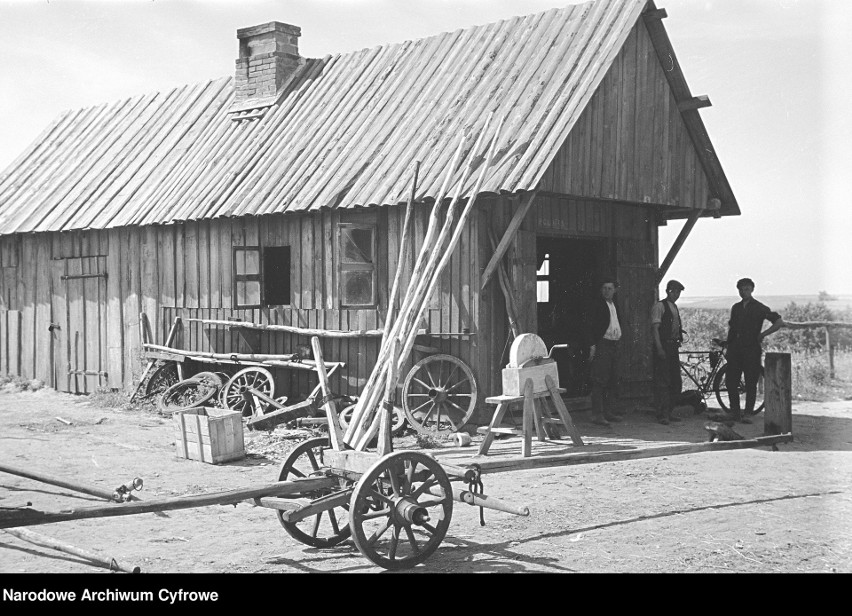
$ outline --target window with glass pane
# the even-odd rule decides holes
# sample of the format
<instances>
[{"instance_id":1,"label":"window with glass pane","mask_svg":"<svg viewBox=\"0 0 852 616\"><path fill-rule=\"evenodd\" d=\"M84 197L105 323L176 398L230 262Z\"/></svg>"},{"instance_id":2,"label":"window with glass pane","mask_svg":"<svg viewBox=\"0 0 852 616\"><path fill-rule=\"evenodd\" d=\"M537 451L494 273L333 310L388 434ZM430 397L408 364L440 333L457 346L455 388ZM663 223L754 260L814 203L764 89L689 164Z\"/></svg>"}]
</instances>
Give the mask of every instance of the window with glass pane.
<instances>
[{"instance_id":1,"label":"window with glass pane","mask_svg":"<svg viewBox=\"0 0 852 616\"><path fill-rule=\"evenodd\" d=\"M376 273L375 264L376 242L375 227L360 225L341 224L339 228L340 282L341 306L367 306L376 304Z\"/></svg>"},{"instance_id":2,"label":"window with glass pane","mask_svg":"<svg viewBox=\"0 0 852 616\"><path fill-rule=\"evenodd\" d=\"M261 308L261 281L260 258L260 247L234 247L234 299L236 308Z\"/></svg>"}]
</instances>

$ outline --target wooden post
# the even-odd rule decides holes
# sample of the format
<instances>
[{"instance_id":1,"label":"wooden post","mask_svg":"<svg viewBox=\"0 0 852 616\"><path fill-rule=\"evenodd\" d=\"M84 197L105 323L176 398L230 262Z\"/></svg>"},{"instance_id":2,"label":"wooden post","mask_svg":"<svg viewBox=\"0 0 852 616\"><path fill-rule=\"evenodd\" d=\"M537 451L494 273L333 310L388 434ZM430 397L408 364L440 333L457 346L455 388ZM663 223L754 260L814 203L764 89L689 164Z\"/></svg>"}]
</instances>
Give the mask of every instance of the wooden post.
<instances>
[{"instance_id":1,"label":"wooden post","mask_svg":"<svg viewBox=\"0 0 852 616\"><path fill-rule=\"evenodd\" d=\"M792 433L792 412L791 357L790 353L767 353L765 357L765 405L764 436Z\"/></svg>"},{"instance_id":2,"label":"wooden post","mask_svg":"<svg viewBox=\"0 0 852 616\"><path fill-rule=\"evenodd\" d=\"M320 342L318 337L314 336L311 341L317 373L324 401L322 405L325 412L328 423L330 442L333 449L338 450L343 450L342 431L338 422L338 416L336 410L336 406L333 400L328 399L331 393L328 377L325 367Z\"/></svg>"},{"instance_id":3,"label":"wooden post","mask_svg":"<svg viewBox=\"0 0 852 616\"><path fill-rule=\"evenodd\" d=\"M832 344L831 328L826 327L825 332L825 338L826 346L828 351L830 374L830 378L834 379L835 377L834 346Z\"/></svg>"},{"instance_id":4,"label":"wooden post","mask_svg":"<svg viewBox=\"0 0 852 616\"><path fill-rule=\"evenodd\" d=\"M532 379L527 379L524 386L523 423L522 457L530 457L531 453L531 435L534 418L535 406L533 395L534 388Z\"/></svg>"}]
</instances>

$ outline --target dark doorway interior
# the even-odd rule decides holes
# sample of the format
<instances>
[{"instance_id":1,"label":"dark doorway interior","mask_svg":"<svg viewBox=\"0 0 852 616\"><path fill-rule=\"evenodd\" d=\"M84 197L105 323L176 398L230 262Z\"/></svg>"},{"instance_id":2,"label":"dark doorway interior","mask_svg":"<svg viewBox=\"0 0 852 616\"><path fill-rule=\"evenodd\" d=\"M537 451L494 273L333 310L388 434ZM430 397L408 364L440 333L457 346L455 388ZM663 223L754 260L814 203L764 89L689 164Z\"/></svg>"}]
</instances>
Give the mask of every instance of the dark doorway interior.
<instances>
[{"instance_id":1,"label":"dark doorway interior","mask_svg":"<svg viewBox=\"0 0 852 616\"><path fill-rule=\"evenodd\" d=\"M569 344L569 349L556 349L552 355L558 362L560 386L566 389L569 396L585 396L589 393L587 360L588 349L584 343L583 322L584 308L597 292L605 257L606 242L601 240L584 240L537 236L537 289L538 333L549 348L555 344Z\"/></svg>"}]
</instances>

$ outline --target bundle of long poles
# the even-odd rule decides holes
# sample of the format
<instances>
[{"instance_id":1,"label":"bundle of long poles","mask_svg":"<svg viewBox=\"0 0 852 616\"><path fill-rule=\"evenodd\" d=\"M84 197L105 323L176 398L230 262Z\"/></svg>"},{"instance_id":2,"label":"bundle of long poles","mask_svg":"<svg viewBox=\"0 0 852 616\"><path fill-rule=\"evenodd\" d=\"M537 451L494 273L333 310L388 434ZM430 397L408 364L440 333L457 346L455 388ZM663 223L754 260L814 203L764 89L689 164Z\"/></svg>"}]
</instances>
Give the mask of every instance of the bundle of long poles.
<instances>
[{"instance_id":1,"label":"bundle of long poles","mask_svg":"<svg viewBox=\"0 0 852 616\"><path fill-rule=\"evenodd\" d=\"M444 181L433 206L422 248L418 256L401 306L392 323L386 323L387 334L380 349L375 366L359 399L343 441L357 450L364 450L378 432L383 412L389 413L388 397L392 400L400 372L411 352L417 333L417 325L423 317L426 306L461 237L487 171L491 165L499 138L503 120L498 123L476 182L459 216L461 193L476 164L481 158L481 152L494 113L491 113L470 152L442 225L440 221L443 203L452 178L455 174L466 139L465 134L461 138ZM379 404L384 394L385 402L380 409Z\"/></svg>"}]
</instances>

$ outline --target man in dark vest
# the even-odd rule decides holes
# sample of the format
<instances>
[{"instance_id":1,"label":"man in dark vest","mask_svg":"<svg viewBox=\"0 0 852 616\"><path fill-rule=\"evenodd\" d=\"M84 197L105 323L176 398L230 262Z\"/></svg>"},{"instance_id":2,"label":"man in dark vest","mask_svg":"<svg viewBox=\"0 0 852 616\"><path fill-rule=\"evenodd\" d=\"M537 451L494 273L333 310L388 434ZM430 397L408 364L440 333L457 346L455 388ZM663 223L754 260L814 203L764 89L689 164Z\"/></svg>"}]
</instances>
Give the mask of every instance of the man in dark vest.
<instances>
[{"instance_id":1,"label":"man in dark vest","mask_svg":"<svg viewBox=\"0 0 852 616\"><path fill-rule=\"evenodd\" d=\"M681 393L682 383L680 372L679 347L682 341L682 332L681 321L676 303L685 287L678 280L670 280L666 287L666 298L655 303L651 312L652 336L655 349L653 379L654 398L658 421L666 426L671 421L680 421L680 418L672 414L674 399Z\"/></svg>"},{"instance_id":2,"label":"man in dark vest","mask_svg":"<svg viewBox=\"0 0 852 616\"><path fill-rule=\"evenodd\" d=\"M614 278L605 278L600 288L600 296L591 302L586 310L585 328L589 352L592 413L592 421L599 425L609 426L609 422L618 422L622 420L613 413L607 413L604 409L604 397L611 397L617 394L619 349L624 330L627 324L615 298L617 283Z\"/></svg>"},{"instance_id":3,"label":"man in dark vest","mask_svg":"<svg viewBox=\"0 0 852 616\"><path fill-rule=\"evenodd\" d=\"M754 410L757 386L761 368L762 340L782 327L783 321L780 315L752 297L755 285L750 278L742 278L737 283L737 288L742 301L732 305L727 342L727 367L726 384L729 396L730 411L736 421L743 423L751 423L747 416ZM739 393L740 376L744 376L746 397L745 402L746 417L741 415ZM769 320L772 325L764 331L760 331L765 320Z\"/></svg>"}]
</instances>

